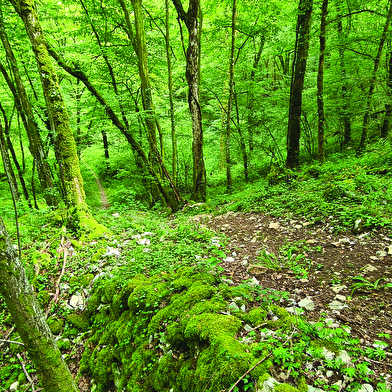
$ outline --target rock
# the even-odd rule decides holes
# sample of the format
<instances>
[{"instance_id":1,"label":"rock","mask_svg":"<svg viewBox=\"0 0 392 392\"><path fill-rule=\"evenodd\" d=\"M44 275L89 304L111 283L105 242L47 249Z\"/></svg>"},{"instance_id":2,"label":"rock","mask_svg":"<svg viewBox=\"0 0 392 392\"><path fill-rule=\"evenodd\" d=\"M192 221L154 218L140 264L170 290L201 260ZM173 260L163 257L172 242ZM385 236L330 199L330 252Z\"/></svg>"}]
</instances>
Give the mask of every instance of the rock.
<instances>
[{"instance_id":1,"label":"rock","mask_svg":"<svg viewBox=\"0 0 392 392\"><path fill-rule=\"evenodd\" d=\"M328 305L330 309L335 310L341 310L345 307L347 306L338 301L335 300L333 301Z\"/></svg>"},{"instance_id":2,"label":"rock","mask_svg":"<svg viewBox=\"0 0 392 392\"><path fill-rule=\"evenodd\" d=\"M10 385L9 390L10 392L15 391L17 391L19 383L20 382L16 381Z\"/></svg>"},{"instance_id":3,"label":"rock","mask_svg":"<svg viewBox=\"0 0 392 392\"><path fill-rule=\"evenodd\" d=\"M343 295L336 295L335 298L336 300L341 301L346 301L346 297Z\"/></svg>"},{"instance_id":4,"label":"rock","mask_svg":"<svg viewBox=\"0 0 392 392\"><path fill-rule=\"evenodd\" d=\"M68 291L70 288L70 286L66 283L60 283L60 289L63 291Z\"/></svg>"},{"instance_id":5,"label":"rock","mask_svg":"<svg viewBox=\"0 0 392 392\"><path fill-rule=\"evenodd\" d=\"M250 284L253 285L258 285L261 283L254 277L252 277Z\"/></svg>"},{"instance_id":6,"label":"rock","mask_svg":"<svg viewBox=\"0 0 392 392\"><path fill-rule=\"evenodd\" d=\"M372 392L374 391L373 387L369 384L363 384L358 391L359 392Z\"/></svg>"},{"instance_id":7,"label":"rock","mask_svg":"<svg viewBox=\"0 0 392 392\"><path fill-rule=\"evenodd\" d=\"M348 287L344 285L342 285L336 284L338 285L333 285L331 288L331 290L335 292L336 293L338 293L344 289Z\"/></svg>"},{"instance_id":8,"label":"rock","mask_svg":"<svg viewBox=\"0 0 392 392\"><path fill-rule=\"evenodd\" d=\"M259 275L264 273L271 269L268 269L270 268L264 266L258 265L252 265L247 268L248 273L250 273L254 275Z\"/></svg>"},{"instance_id":9,"label":"rock","mask_svg":"<svg viewBox=\"0 0 392 392\"><path fill-rule=\"evenodd\" d=\"M304 313L304 310L302 308L294 307L288 307L284 309L286 310L286 311L294 315L300 315Z\"/></svg>"},{"instance_id":10,"label":"rock","mask_svg":"<svg viewBox=\"0 0 392 392\"><path fill-rule=\"evenodd\" d=\"M143 236L151 236L155 234L151 232L150 232L145 232L144 231Z\"/></svg>"},{"instance_id":11,"label":"rock","mask_svg":"<svg viewBox=\"0 0 392 392\"><path fill-rule=\"evenodd\" d=\"M148 245L150 244L150 240L146 238L142 238L140 239L136 242L140 245Z\"/></svg>"},{"instance_id":12,"label":"rock","mask_svg":"<svg viewBox=\"0 0 392 392\"><path fill-rule=\"evenodd\" d=\"M137 235L134 235L130 238L135 239L140 239L141 237L141 235L139 234L135 234Z\"/></svg>"},{"instance_id":13,"label":"rock","mask_svg":"<svg viewBox=\"0 0 392 392\"><path fill-rule=\"evenodd\" d=\"M233 301L230 303L229 303L228 307L233 309L238 310L240 309L238 305Z\"/></svg>"},{"instance_id":14,"label":"rock","mask_svg":"<svg viewBox=\"0 0 392 392\"><path fill-rule=\"evenodd\" d=\"M326 372L326 377L328 378L332 377L334 373L332 372L334 371L330 371L330 370Z\"/></svg>"},{"instance_id":15,"label":"rock","mask_svg":"<svg viewBox=\"0 0 392 392\"><path fill-rule=\"evenodd\" d=\"M354 226L354 232L359 233L363 231L364 224L362 219L360 218L356 220Z\"/></svg>"},{"instance_id":16,"label":"rock","mask_svg":"<svg viewBox=\"0 0 392 392\"><path fill-rule=\"evenodd\" d=\"M279 222L272 222L270 223L268 228L271 229L278 229L280 225Z\"/></svg>"},{"instance_id":17,"label":"rock","mask_svg":"<svg viewBox=\"0 0 392 392\"><path fill-rule=\"evenodd\" d=\"M232 257L226 257L224 261L227 262L233 262L236 260Z\"/></svg>"},{"instance_id":18,"label":"rock","mask_svg":"<svg viewBox=\"0 0 392 392\"><path fill-rule=\"evenodd\" d=\"M351 358L345 350L341 350L343 351L340 351L338 357L337 355L337 359L341 359L344 364L349 365L351 362Z\"/></svg>"},{"instance_id":19,"label":"rock","mask_svg":"<svg viewBox=\"0 0 392 392\"><path fill-rule=\"evenodd\" d=\"M316 387L310 386L308 386L308 392L324 392L324 390Z\"/></svg>"},{"instance_id":20,"label":"rock","mask_svg":"<svg viewBox=\"0 0 392 392\"><path fill-rule=\"evenodd\" d=\"M107 252L102 256L120 256L120 253L119 249L115 248L108 247Z\"/></svg>"},{"instance_id":21,"label":"rock","mask_svg":"<svg viewBox=\"0 0 392 392\"><path fill-rule=\"evenodd\" d=\"M317 241L318 240L310 239L305 241L309 244L315 244Z\"/></svg>"},{"instance_id":22,"label":"rock","mask_svg":"<svg viewBox=\"0 0 392 392\"><path fill-rule=\"evenodd\" d=\"M84 305L84 298L79 294L73 294L69 302L69 305L74 308L83 307Z\"/></svg>"},{"instance_id":23,"label":"rock","mask_svg":"<svg viewBox=\"0 0 392 392\"><path fill-rule=\"evenodd\" d=\"M119 213L115 213L111 215L115 218L119 218L120 216L120 214Z\"/></svg>"},{"instance_id":24,"label":"rock","mask_svg":"<svg viewBox=\"0 0 392 392\"><path fill-rule=\"evenodd\" d=\"M388 254L391 255L392 255L392 246L391 244L388 248Z\"/></svg>"},{"instance_id":25,"label":"rock","mask_svg":"<svg viewBox=\"0 0 392 392\"><path fill-rule=\"evenodd\" d=\"M342 244L339 242L333 242L330 244L336 247L341 247Z\"/></svg>"},{"instance_id":26,"label":"rock","mask_svg":"<svg viewBox=\"0 0 392 392\"><path fill-rule=\"evenodd\" d=\"M233 258L234 257L238 256L237 255L237 254L234 250L232 253Z\"/></svg>"},{"instance_id":27,"label":"rock","mask_svg":"<svg viewBox=\"0 0 392 392\"><path fill-rule=\"evenodd\" d=\"M143 253L147 253L151 252L151 249L147 248L144 248L143 251Z\"/></svg>"},{"instance_id":28,"label":"rock","mask_svg":"<svg viewBox=\"0 0 392 392\"><path fill-rule=\"evenodd\" d=\"M335 356L335 354L324 347L323 346L322 353L327 360L332 360Z\"/></svg>"},{"instance_id":29,"label":"rock","mask_svg":"<svg viewBox=\"0 0 392 392\"><path fill-rule=\"evenodd\" d=\"M368 264L364 267L363 272L366 273L373 272L377 270L377 268L370 264Z\"/></svg>"},{"instance_id":30,"label":"rock","mask_svg":"<svg viewBox=\"0 0 392 392\"><path fill-rule=\"evenodd\" d=\"M249 332L253 330L253 329L250 325L246 324L245 323L244 330L247 332Z\"/></svg>"},{"instance_id":31,"label":"rock","mask_svg":"<svg viewBox=\"0 0 392 392\"><path fill-rule=\"evenodd\" d=\"M310 311L314 310L315 306L313 301L309 298L303 298L298 304L300 307L308 311Z\"/></svg>"},{"instance_id":32,"label":"rock","mask_svg":"<svg viewBox=\"0 0 392 392\"><path fill-rule=\"evenodd\" d=\"M387 252L385 251L377 251L376 254L378 257L385 257L387 256Z\"/></svg>"},{"instance_id":33,"label":"rock","mask_svg":"<svg viewBox=\"0 0 392 392\"><path fill-rule=\"evenodd\" d=\"M374 261L380 260L377 258L379 257L374 256L370 256L370 259Z\"/></svg>"},{"instance_id":34,"label":"rock","mask_svg":"<svg viewBox=\"0 0 392 392\"><path fill-rule=\"evenodd\" d=\"M258 386L257 392L273 392L275 386L280 384L279 382L274 379L274 378L271 377L264 381L262 385Z\"/></svg>"},{"instance_id":35,"label":"rock","mask_svg":"<svg viewBox=\"0 0 392 392\"><path fill-rule=\"evenodd\" d=\"M294 228L297 229L301 229L302 227L302 225L298 224L299 225L294 225Z\"/></svg>"}]
</instances>

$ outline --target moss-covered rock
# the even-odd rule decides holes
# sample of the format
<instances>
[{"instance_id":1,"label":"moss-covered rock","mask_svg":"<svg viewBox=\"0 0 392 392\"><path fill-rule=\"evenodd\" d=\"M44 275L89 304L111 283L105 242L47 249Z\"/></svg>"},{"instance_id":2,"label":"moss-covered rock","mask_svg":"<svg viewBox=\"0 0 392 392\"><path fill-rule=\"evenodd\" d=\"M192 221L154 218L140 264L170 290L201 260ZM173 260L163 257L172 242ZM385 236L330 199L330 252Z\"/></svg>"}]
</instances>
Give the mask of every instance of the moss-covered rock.
<instances>
[{"instance_id":1,"label":"moss-covered rock","mask_svg":"<svg viewBox=\"0 0 392 392\"><path fill-rule=\"evenodd\" d=\"M68 322L73 326L80 331L84 332L90 329L90 323L87 317L83 314L70 314L66 316L67 323Z\"/></svg>"},{"instance_id":2,"label":"moss-covered rock","mask_svg":"<svg viewBox=\"0 0 392 392\"><path fill-rule=\"evenodd\" d=\"M47 322L51 331L53 335L57 335L61 333L64 327L64 326L65 323L63 319L48 318Z\"/></svg>"}]
</instances>

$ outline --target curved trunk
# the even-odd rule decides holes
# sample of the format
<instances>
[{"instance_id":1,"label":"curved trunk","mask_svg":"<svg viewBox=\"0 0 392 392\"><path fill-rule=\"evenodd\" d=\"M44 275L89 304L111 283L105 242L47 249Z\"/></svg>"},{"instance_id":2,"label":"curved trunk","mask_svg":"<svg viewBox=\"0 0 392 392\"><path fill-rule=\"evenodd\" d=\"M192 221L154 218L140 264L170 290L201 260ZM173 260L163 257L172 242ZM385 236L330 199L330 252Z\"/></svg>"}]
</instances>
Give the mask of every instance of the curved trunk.
<instances>
[{"instance_id":1,"label":"curved trunk","mask_svg":"<svg viewBox=\"0 0 392 392\"><path fill-rule=\"evenodd\" d=\"M79 392L67 366L63 359L60 351L56 345L54 339L36 299L31 286L27 279L23 266L10 240L3 222L0 217L0 292L4 299L18 331L40 378L40 381L45 392Z\"/></svg>"}]
</instances>

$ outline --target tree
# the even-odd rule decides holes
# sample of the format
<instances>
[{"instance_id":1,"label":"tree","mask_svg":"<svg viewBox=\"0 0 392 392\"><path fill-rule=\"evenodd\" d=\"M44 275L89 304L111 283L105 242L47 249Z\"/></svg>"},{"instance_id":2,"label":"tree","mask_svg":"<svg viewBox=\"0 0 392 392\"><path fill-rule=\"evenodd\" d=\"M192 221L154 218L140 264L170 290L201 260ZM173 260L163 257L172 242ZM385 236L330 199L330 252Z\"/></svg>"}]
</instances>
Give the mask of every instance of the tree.
<instances>
[{"instance_id":1,"label":"tree","mask_svg":"<svg viewBox=\"0 0 392 392\"><path fill-rule=\"evenodd\" d=\"M318 116L318 156L320 163L324 163L324 132L325 124L324 101L323 92L324 88L323 84L324 74L324 69L326 38L326 20L328 9L328 0L323 0L321 14L320 37L319 36L320 44L320 48L319 63L317 79L317 94Z\"/></svg>"},{"instance_id":2,"label":"tree","mask_svg":"<svg viewBox=\"0 0 392 392\"><path fill-rule=\"evenodd\" d=\"M300 137L300 126L302 103L302 95L304 83L307 61L309 46L309 37L311 16L312 12L313 0L300 0L298 10L298 15L296 33L296 39L293 63L292 68L292 75L289 104L289 117L287 137L287 166L291 168L299 165Z\"/></svg>"},{"instance_id":3,"label":"tree","mask_svg":"<svg viewBox=\"0 0 392 392\"><path fill-rule=\"evenodd\" d=\"M77 392L78 389L63 358L55 342L52 334L46 322L45 317L40 308L33 292L31 285L27 279L23 266L11 242L2 219L0 218L0 293L4 298L7 308L11 315L18 331L40 378L43 389L47 392Z\"/></svg>"},{"instance_id":4,"label":"tree","mask_svg":"<svg viewBox=\"0 0 392 392\"><path fill-rule=\"evenodd\" d=\"M50 59L43 31L32 0L13 0L13 4L16 11L23 20L27 34L29 37L36 60L40 76L41 83L46 103L51 127L54 131L56 136L55 142L55 150L60 169L60 177L65 193L66 203L70 218L74 226L89 229L95 229L97 224L90 213L85 200L85 195L83 187L83 180L80 172L79 161L77 154L76 145L70 125L69 118L65 103L59 85L57 75Z\"/></svg>"},{"instance_id":5,"label":"tree","mask_svg":"<svg viewBox=\"0 0 392 392\"><path fill-rule=\"evenodd\" d=\"M187 13L185 12L181 0L172 0L177 12L180 20L184 22L187 28L189 38L188 47L186 53L186 77L188 85L188 101L192 119L193 142L192 143L193 167L193 182L192 199L196 201L206 201L206 173L203 152L203 139L202 116L199 95L199 49L200 45L199 40L200 39L198 21L198 16L200 5L199 0L190 0Z\"/></svg>"}]
</instances>

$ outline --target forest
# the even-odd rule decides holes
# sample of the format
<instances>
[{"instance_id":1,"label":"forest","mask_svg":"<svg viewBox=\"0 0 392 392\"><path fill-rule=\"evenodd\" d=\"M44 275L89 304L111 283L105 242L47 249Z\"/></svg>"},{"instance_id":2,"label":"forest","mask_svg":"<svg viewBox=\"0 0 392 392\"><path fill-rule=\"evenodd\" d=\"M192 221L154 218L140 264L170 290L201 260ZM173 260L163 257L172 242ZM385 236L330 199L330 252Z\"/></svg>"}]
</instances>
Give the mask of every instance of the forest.
<instances>
[{"instance_id":1,"label":"forest","mask_svg":"<svg viewBox=\"0 0 392 392\"><path fill-rule=\"evenodd\" d=\"M89 392L322 392L333 391L386 392L392 389L392 0L298 0L294 1L258 0L0 0L0 224L0 391Z\"/></svg>"}]
</instances>

